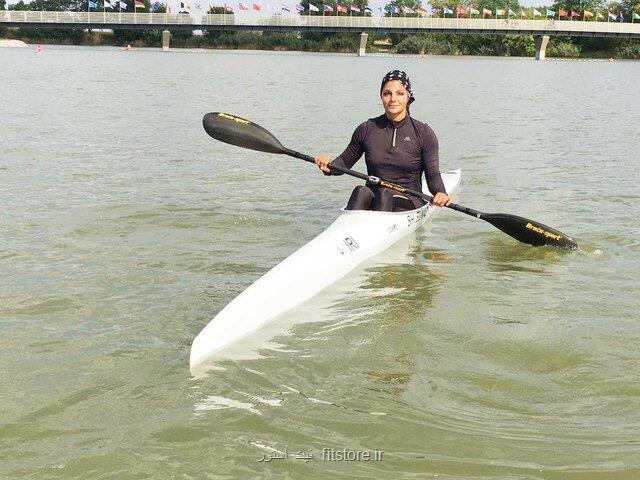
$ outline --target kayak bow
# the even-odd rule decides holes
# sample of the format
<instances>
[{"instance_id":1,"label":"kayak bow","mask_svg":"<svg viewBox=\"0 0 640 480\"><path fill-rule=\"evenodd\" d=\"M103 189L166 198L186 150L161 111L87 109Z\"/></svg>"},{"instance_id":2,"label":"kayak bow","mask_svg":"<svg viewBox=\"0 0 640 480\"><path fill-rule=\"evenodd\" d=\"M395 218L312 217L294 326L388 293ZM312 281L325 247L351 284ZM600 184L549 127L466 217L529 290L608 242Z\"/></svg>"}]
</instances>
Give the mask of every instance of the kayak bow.
<instances>
[{"instance_id":1,"label":"kayak bow","mask_svg":"<svg viewBox=\"0 0 640 480\"><path fill-rule=\"evenodd\" d=\"M337 219L322 233L274 267L225 306L196 337L191 347L190 364L192 369L206 360L212 360L244 337L259 329L280 315L308 300L346 275L367 260L379 254L429 221L441 209L427 204L419 209L403 212L343 211ZM462 173L458 170L442 174L447 191L453 194L458 189Z\"/></svg>"}]
</instances>

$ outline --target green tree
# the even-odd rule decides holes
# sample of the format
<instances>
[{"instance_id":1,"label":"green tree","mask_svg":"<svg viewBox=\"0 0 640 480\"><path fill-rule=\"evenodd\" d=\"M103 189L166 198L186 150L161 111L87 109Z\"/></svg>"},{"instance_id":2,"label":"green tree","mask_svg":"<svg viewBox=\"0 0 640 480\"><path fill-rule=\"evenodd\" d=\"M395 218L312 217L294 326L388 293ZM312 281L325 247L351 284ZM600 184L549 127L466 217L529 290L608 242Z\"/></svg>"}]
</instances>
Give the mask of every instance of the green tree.
<instances>
[{"instance_id":1,"label":"green tree","mask_svg":"<svg viewBox=\"0 0 640 480\"><path fill-rule=\"evenodd\" d=\"M21 0L13 5L9 5L8 8L10 10L18 11L22 11L31 10L29 9L27 4L25 4L23 0Z\"/></svg>"},{"instance_id":2,"label":"green tree","mask_svg":"<svg viewBox=\"0 0 640 480\"><path fill-rule=\"evenodd\" d=\"M640 2L637 0L621 0L620 5L625 14L628 12L629 16L630 18L633 12L640 14Z\"/></svg>"},{"instance_id":3,"label":"green tree","mask_svg":"<svg viewBox=\"0 0 640 480\"><path fill-rule=\"evenodd\" d=\"M26 11L60 11L75 10L78 4L76 0L34 0L26 4L23 0L21 0L13 5L9 5L9 10Z\"/></svg>"},{"instance_id":4,"label":"green tree","mask_svg":"<svg viewBox=\"0 0 640 480\"><path fill-rule=\"evenodd\" d=\"M4 10L6 6L6 1L4 0L0 0L0 10Z\"/></svg>"},{"instance_id":5,"label":"green tree","mask_svg":"<svg viewBox=\"0 0 640 480\"><path fill-rule=\"evenodd\" d=\"M491 10L495 14L496 9L503 9L508 12L508 8L512 10L517 14L522 8L518 0L482 0L478 2L480 7L478 10L482 11L482 7Z\"/></svg>"}]
</instances>

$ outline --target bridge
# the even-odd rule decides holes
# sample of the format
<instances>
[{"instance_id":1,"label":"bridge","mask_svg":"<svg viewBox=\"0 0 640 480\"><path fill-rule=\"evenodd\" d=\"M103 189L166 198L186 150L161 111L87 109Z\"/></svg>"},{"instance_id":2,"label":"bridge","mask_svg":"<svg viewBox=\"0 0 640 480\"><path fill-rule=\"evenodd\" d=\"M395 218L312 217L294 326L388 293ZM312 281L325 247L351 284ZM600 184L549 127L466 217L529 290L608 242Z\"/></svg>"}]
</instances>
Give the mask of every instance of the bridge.
<instances>
[{"instance_id":1,"label":"bridge","mask_svg":"<svg viewBox=\"0 0 640 480\"><path fill-rule=\"evenodd\" d=\"M137 29L142 30L163 29L163 49L169 50L170 30L209 30L298 31L353 32L360 33L360 44L358 55L364 55L368 33L433 33L466 34L533 35L536 43L536 59L544 60L547 43L551 36L573 37L610 37L640 39L640 24L612 22L508 19L438 18L349 16L292 15L206 14L197 22L188 14L143 13L46 11L0 11L0 26L35 28Z\"/></svg>"}]
</instances>

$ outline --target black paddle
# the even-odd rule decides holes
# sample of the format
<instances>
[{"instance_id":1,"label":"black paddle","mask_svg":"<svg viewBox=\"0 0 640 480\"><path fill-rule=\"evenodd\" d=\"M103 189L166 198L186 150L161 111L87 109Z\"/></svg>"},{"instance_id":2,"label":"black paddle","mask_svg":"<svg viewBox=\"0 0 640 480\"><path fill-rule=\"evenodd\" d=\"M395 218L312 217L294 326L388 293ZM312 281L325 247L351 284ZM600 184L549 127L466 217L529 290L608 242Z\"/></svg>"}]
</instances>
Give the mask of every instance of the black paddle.
<instances>
[{"instance_id":1,"label":"black paddle","mask_svg":"<svg viewBox=\"0 0 640 480\"><path fill-rule=\"evenodd\" d=\"M254 150L271 153L284 154L304 160L311 163L315 163L314 157L286 148L267 130L247 120L221 112L213 112L205 115L203 119L203 126L207 133L213 138L226 143ZM514 215L500 213L488 214L452 203L447 207L488 222L500 230L521 242L536 246L549 245L554 247L573 250L578 248L577 243L569 237L555 229L535 221ZM346 174L364 180L369 184L381 186L422 198L426 201L431 201L433 197L424 193L403 187L379 178L342 167L329 165L331 170Z\"/></svg>"}]
</instances>

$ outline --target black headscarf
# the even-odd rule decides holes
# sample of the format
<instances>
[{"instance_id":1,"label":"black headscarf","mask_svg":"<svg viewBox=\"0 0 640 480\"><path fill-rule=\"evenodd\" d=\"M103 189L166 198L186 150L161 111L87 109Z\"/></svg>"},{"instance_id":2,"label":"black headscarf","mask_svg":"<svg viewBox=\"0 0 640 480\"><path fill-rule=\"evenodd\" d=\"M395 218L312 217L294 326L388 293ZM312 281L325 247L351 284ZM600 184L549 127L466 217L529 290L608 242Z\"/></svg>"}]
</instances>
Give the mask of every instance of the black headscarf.
<instances>
[{"instance_id":1,"label":"black headscarf","mask_svg":"<svg viewBox=\"0 0 640 480\"><path fill-rule=\"evenodd\" d=\"M410 97L408 103L409 106L415 99L412 91L411 84L409 78L405 72L400 70L394 70L387 73L384 77L381 84L380 90L380 94L382 94L383 87L387 82L395 80L400 81L408 92Z\"/></svg>"}]
</instances>

